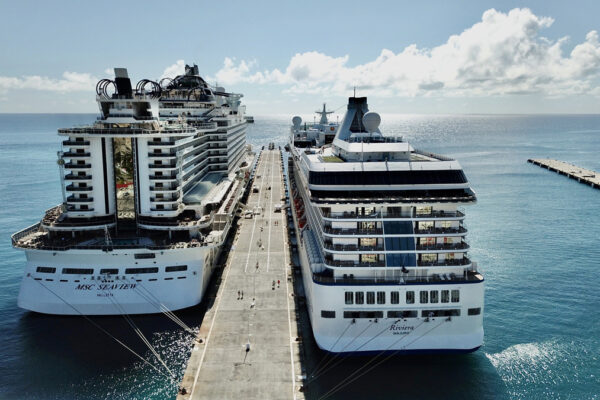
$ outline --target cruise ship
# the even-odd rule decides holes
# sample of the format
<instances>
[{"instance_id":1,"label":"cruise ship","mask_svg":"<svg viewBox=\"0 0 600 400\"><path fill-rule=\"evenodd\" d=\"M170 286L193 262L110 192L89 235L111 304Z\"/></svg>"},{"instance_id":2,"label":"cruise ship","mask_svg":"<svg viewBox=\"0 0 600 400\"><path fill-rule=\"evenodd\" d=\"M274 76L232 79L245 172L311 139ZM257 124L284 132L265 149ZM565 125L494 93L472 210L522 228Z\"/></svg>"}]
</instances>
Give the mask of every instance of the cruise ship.
<instances>
[{"instance_id":1,"label":"cruise ship","mask_svg":"<svg viewBox=\"0 0 600 400\"><path fill-rule=\"evenodd\" d=\"M141 314L166 312L196 305L201 301L248 181L254 159L246 144L245 106L241 104L241 96L207 84L195 65L186 67L185 74L158 82L142 79L133 87L126 68L115 68L115 78L100 80L95 88L100 115L89 125L57 130L64 139L58 157L64 203L48 209L40 222L12 235L13 246L24 251L27 260L17 302L21 308L45 314L84 315Z\"/></svg>"},{"instance_id":2,"label":"cruise ship","mask_svg":"<svg viewBox=\"0 0 600 400\"><path fill-rule=\"evenodd\" d=\"M289 140L290 155L288 172L292 194L292 208L307 304L315 340L319 347L327 352L364 354L383 352L413 353L426 352L470 352L480 348L483 338L484 279L475 262L469 258L463 206L476 203L476 197L459 163L451 158L416 149L400 137L382 133L379 128L381 117L369 111L366 97L351 97L344 117L332 142L303 140L306 134L300 118L294 117Z\"/></svg>"}]
</instances>

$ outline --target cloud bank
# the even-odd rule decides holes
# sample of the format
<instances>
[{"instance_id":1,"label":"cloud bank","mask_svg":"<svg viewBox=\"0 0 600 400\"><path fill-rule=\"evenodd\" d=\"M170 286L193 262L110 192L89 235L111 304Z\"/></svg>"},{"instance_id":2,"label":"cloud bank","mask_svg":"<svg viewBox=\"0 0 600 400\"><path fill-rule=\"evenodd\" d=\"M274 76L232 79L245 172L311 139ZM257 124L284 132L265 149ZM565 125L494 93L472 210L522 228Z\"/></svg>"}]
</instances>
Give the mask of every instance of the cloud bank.
<instances>
[{"instance_id":1,"label":"cloud bank","mask_svg":"<svg viewBox=\"0 0 600 400\"><path fill-rule=\"evenodd\" d=\"M80 91L93 91L98 80L99 79L88 73L81 73L65 71L60 79L53 79L48 77L35 75L18 77L10 77L0 76L0 92L4 92L17 89L30 89L44 91L69 92Z\"/></svg>"},{"instance_id":2,"label":"cloud bank","mask_svg":"<svg viewBox=\"0 0 600 400\"><path fill-rule=\"evenodd\" d=\"M274 84L287 85L285 91L293 93L316 93L346 95L353 86L359 87L363 93L377 90L379 95L408 96L443 96L450 97L502 95L509 94L540 94L548 96L558 96L599 92L593 80L598 77L600 69L600 45L597 31L590 31L583 42L576 45L569 54L564 55L562 48L569 38L565 37L555 41L543 37L540 33L554 22L553 18L536 16L530 9L512 9L508 14L491 9L484 12L481 20L461 33L450 37L445 43L431 49L419 48L415 43L396 53L384 48L377 58L367 63L349 66L350 56L334 57L314 51L293 55L285 69L258 71L256 61L236 61L231 58L226 58L223 66L215 75L219 82L228 85L243 83Z\"/></svg>"}]
</instances>

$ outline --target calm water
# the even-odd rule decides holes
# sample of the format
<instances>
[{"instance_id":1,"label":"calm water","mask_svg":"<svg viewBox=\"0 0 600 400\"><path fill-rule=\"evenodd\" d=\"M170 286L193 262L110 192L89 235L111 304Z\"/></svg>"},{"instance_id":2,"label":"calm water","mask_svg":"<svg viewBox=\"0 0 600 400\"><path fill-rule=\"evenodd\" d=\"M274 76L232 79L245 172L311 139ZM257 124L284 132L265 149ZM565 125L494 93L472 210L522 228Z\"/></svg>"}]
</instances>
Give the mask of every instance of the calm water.
<instances>
[{"instance_id":1,"label":"calm water","mask_svg":"<svg viewBox=\"0 0 600 400\"><path fill-rule=\"evenodd\" d=\"M525 162L529 157L553 157L600 171L600 116L415 116L383 115L382 131L401 133L416 147L457 157L479 197L479 204L466 208L472 258L478 261L486 276L485 345L471 355L393 358L337 394L334 398L378 398L529 399L534 398L597 399L600 392L600 317L600 192ZM10 233L37 221L45 209L61 201L56 155L60 142L55 129L92 121L93 115L0 115L0 236L1 266L0 281L0 399L38 398L43 399L96 398L100 399L175 398L177 383L159 376L82 318L51 317L31 314L17 308L16 301L25 256L10 247ZM182 376L192 340L163 316L134 318L168 364ZM249 132L250 143L285 142L289 117L257 117ZM364 358L347 359L340 366L312 385L308 396L317 398L365 362ZM151 360L150 355L120 317L95 318L96 322ZM200 307L177 314L189 324L197 327L203 318ZM322 357L309 343L312 366Z\"/></svg>"}]
</instances>

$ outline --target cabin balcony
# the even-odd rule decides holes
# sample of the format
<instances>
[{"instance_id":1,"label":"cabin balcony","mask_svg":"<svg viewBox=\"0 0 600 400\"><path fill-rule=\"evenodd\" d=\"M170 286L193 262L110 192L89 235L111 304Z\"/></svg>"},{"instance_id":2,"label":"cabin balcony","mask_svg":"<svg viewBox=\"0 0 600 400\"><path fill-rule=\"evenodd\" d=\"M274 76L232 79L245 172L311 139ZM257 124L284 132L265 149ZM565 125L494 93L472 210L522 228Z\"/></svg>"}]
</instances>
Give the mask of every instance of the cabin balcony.
<instances>
[{"instance_id":1,"label":"cabin balcony","mask_svg":"<svg viewBox=\"0 0 600 400\"><path fill-rule=\"evenodd\" d=\"M437 252L444 251L460 250L463 251L469 249L470 247L467 242L462 241L459 243L440 243L428 245L428 244L416 244L416 250L419 251Z\"/></svg>"},{"instance_id":2,"label":"cabin balcony","mask_svg":"<svg viewBox=\"0 0 600 400\"><path fill-rule=\"evenodd\" d=\"M382 267L386 267L385 261L369 262L352 261L342 260L334 260L328 257L325 257L324 263L326 267L342 267L361 268Z\"/></svg>"},{"instance_id":3,"label":"cabin balcony","mask_svg":"<svg viewBox=\"0 0 600 400\"><path fill-rule=\"evenodd\" d=\"M171 158L175 157L176 153L174 152L165 153L161 153L149 152L148 155L148 157L155 158Z\"/></svg>"},{"instance_id":4,"label":"cabin balcony","mask_svg":"<svg viewBox=\"0 0 600 400\"><path fill-rule=\"evenodd\" d=\"M362 229L354 228L333 228L326 225L323 229L323 233L328 236L341 236L354 237L358 235L363 236L379 236L383 235L383 229L381 228Z\"/></svg>"},{"instance_id":5,"label":"cabin balcony","mask_svg":"<svg viewBox=\"0 0 600 400\"><path fill-rule=\"evenodd\" d=\"M77 158L90 157L91 152L76 152L68 151L70 152L65 152L63 153L63 157L73 158Z\"/></svg>"},{"instance_id":6,"label":"cabin balcony","mask_svg":"<svg viewBox=\"0 0 600 400\"><path fill-rule=\"evenodd\" d=\"M80 175L69 174L65 175L65 180L78 180L76 181L85 180L91 180L92 178L92 176L87 174L85 175Z\"/></svg>"},{"instance_id":7,"label":"cabin balcony","mask_svg":"<svg viewBox=\"0 0 600 400\"><path fill-rule=\"evenodd\" d=\"M175 145L175 141L148 141L148 146L159 146L166 147L173 146Z\"/></svg>"},{"instance_id":8,"label":"cabin balcony","mask_svg":"<svg viewBox=\"0 0 600 400\"><path fill-rule=\"evenodd\" d=\"M363 246L352 244L334 244L330 242L324 242L324 249L333 251L338 252L381 252L385 250L383 244L378 245L374 246Z\"/></svg>"},{"instance_id":9,"label":"cabin balcony","mask_svg":"<svg viewBox=\"0 0 600 400\"><path fill-rule=\"evenodd\" d=\"M74 140L72 140L68 139L70 140L65 140L62 142L63 146L89 146L90 144L90 142L86 140L78 140L80 141Z\"/></svg>"},{"instance_id":10,"label":"cabin balcony","mask_svg":"<svg viewBox=\"0 0 600 400\"><path fill-rule=\"evenodd\" d=\"M83 164L67 163L65 165L64 163L64 168L69 169L87 169L91 168L91 164L85 163Z\"/></svg>"},{"instance_id":11,"label":"cabin balcony","mask_svg":"<svg viewBox=\"0 0 600 400\"><path fill-rule=\"evenodd\" d=\"M69 212L88 213L94 212L94 209L92 208L83 209L79 209L74 206L70 205L67 205L67 211Z\"/></svg>"},{"instance_id":12,"label":"cabin balcony","mask_svg":"<svg viewBox=\"0 0 600 400\"><path fill-rule=\"evenodd\" d=\"M160 174L162 175L150 175L149 178L150 180L169 181L177 180L178 179L178 175L164 175Z\"/></svg>"},{"instance_id":13,"label":"cabin balcony","mask_svg":"<svg viewBox=\"0 0 600 400\"><path fill-rule=\"evenodd\" d=\"M472 262L469 258L465 257L463 258L453 259L449 259L432 261L428 261L418 260L417 262L417 266L422 267L435 267L458 266L467 266L472 264Z\"/></svg>"},{"instance_id":14,"label":"cabin balcony","mask_svg":"<svg viewBox=\"0 0 600 400\"><path fill-rule=\"evenodd\" d=\"M462 226L460 226L456 228L451 227L449 228L439 228L439 227L424 229L415 229L414 231L415 235L433 235L431 236L438 235L464 235L469 231Z\"/></svg>"},{"instance_id":15,"label":"cabin balcony","mask_svg":"<svg viewBox=\"0 0 600 400\"><path fill-rule=\"evenodd\" d=\"M360 221L372 219L392 219L418 221L423 220L461 220L465 218L465 214L460 211L455 211L451 212L447 211L434 211L430 213L416 213L414 212L410 214L405 213L383 212L379 212L364 214L358 214L354 211L342 212L324 212L321 207L317 207L321 214L321 217L325 220L347 220L351 221L353 220Z\"/></svg>"},{"instance_id":16,"label":"cabin balcony","mask_svg":"<svg viewBox=\"0 0 600 400\"><path fill-rule=\"evenodd\" d=\"M172 192L177 191L181 188L180 187L179 185L170 185L166 186L162 186L158 187L156 186L154 187L150 186L149 189L150 191L165 192Z\"/></svg>"},{"instance_id":17,"label":"cabin balcony","mask_svg":"<svg viewBox=\"0 0 600 400\"><path fill-rule=\"evenodd\" d=\"M66 191L71 192L83 192L92 191L94 187L90 186L86 186L80 187L82 186L77 187L73 185L70 185L66 186Z\"/></svg>"},{"instance_id":18,"label":"cabin balcony","mask_svg":"<svg viewBox=\"0 0 600 400\"><path fill-rule=\"evenodd\" d=\"M88 203L93 202L93 197L79 198L77 198L73 196L70 196L66 198L68 204L69 203Z\"/></svg>"},{"instance_id":19,"label":"cabin balcony","mask_svg":"<svg viewBox=\"0 0 600 400\"><path fill-rule=\"evenodd\" d=\"M178 166L174 164L149 164L149 168L152 169L174 169L178 168Z\"/></svg>"},{"instance_id":20,"label":"cabin balcony","mask_svg":"<svg viewBox=\"0 0 600 400\"><path fill-rule=\"evenodd\" d=\"M161 197L151 197L150 200L151 202L165 204L174 203L179 201L179 196L174 197L169 198Z\"/></svg>"}]
</instances>

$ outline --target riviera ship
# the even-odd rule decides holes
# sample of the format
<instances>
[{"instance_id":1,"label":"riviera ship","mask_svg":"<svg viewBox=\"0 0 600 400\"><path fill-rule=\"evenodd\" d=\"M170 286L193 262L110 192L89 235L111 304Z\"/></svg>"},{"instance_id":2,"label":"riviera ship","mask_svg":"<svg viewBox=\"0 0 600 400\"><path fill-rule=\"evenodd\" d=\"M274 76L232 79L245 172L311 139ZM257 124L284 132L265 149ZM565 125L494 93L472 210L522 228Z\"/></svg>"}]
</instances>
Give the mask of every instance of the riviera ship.
<instances>
[{"instance_id":1,"label":"riviera ship","mask_svg":"<svg viewBox=\"0 0 600 400\"><path fill-rule=\"evenodd\" d=\"M344 119L335 129L335 137L331 144L312 138L299 117L294 117L289 140L290 155L288 172L292 191L292 208L307 304L314 337L320 348L331 353L416 352L470 352L480 347L483 339L484 280L475 262L469 258L462 206L475 203L476 197L459 163L451 158L415 149L401 137L382 134L379 128L380 115L368 111L367 98L351 96Z\"/></svg>"},{"instance_id":2,"label":"riviera ship","mask_svg":"<svg viewBox=\"0 0 600 400\"><path fill-rule=\"evenodd\" d=\"M241 96L207 84L195 66L186 66L185 74L158 82L143 79L133 88L126 69L115 67L115 80L103 79L95 86L100 116L91 125L58 130L58 134L64 137L58 158L64 202L46 211L41 221L13 235L12 245L25 251L27 261L18 299L21 308L41 313L87 315L136 314L167 312L196 305L201 301L248 181L253 158L246 144L245 106L241 105Z\"/></svg>"}]
</instances>

